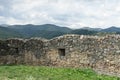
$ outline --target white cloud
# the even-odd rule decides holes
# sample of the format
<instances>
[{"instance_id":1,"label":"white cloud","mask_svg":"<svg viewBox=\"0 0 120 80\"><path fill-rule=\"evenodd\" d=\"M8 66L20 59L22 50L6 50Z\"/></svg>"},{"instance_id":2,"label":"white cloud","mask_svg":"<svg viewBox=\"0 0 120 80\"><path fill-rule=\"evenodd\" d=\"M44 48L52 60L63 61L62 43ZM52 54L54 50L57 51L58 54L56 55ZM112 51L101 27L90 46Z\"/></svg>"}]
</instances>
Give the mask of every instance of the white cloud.
<instances>
[{"instance_id":1,"label":"white cloud","mask_svg":"<svg viewBox=\"0 0 120 80\"><path fill-rule=\"evenodd\" d=\"M0 6L0 11L3 11L4 9L4 8L1 4Z\"/></svg>"},{"instance_id":2,"label":"white cloud","mask_svg":"<svg viewBox=\"0 0 120 80\"><path fill-rule=\"evenodd\" d=\"M78 28L86 26L95 27L101 27L103 28L111 26L120 26L120 22L119 24L120 18L120 0L83 0L12 0L10 4L4 4L3 2L3 5L9 5L7 10L4 12L8 13L7 12L11 13L6 15L5 17L6 18L1 21L0 19L0 23L5 22L3 23L10 24L28 24L26 23L33 24L41 24L50 23L63 26L67 26L71 28ZM0 5L0 10L2 10L1 6ZM3 17L5 16L1 16Z\"/></svg>"},{"instance_id":3,"label":"white cloud","mask_svg":"<svg viewBox=\"0 0 120 80\"><path fill-rule=\"evenodd\" d=\"M18 24L29 24L23 20L18 20L12 17L4 17L0 16L0 23L3 24L11 24L9 25Z\"/></svg>"}]
</instances>

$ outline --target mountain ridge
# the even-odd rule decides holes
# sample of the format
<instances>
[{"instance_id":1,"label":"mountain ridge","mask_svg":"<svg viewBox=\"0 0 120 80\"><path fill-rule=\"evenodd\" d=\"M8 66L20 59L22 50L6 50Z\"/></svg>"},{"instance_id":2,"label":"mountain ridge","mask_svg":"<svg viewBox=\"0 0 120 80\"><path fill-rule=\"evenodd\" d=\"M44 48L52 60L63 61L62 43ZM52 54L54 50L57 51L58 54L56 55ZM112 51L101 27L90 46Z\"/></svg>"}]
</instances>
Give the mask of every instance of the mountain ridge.
<instances>
[{"instance_id":1,"label":"mountain ridge","mask_svg":"<svg viewBox=\"0 0 120 80\"><path fill-rule=\"evenodd\" d=\"M42 37L45 38L50 39L54 37L60 36L66 34L76 34L91 35L96 35L98 33L110 33L115 32L120 33L120 28L118 27L113 26L105 29L97 28L84 27L79 29L71 29L67 27L63 27L52 24L35 25L32 24L28 24L24 25L4 25L6 26L0 25L0 36L1 40L3 38L15 38L13 37L24 38L38 37Z\"/></svg>"}]
</instances>

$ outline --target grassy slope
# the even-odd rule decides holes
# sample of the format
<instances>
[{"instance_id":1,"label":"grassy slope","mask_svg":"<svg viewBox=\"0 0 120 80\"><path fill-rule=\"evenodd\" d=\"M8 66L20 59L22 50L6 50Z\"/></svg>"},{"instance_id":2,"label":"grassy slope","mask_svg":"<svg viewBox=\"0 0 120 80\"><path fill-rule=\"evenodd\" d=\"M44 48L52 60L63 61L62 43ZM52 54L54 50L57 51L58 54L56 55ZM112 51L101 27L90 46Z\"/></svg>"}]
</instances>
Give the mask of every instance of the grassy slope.
<instances>
[{"instance_id":1,"label":"grassy slope","mask_svg":"<svg viewBox=\"0 0 120 80\"><path fill-rule=\"evenodd\" d=\"M89 69L82 69L84 70L79 69L65 68L54 68L46 67L30 66L0 66L0 80L120 80L120 78L107 76L103 75L99 75L97 74L93 71Z\"/></svg>"}]
</instances>

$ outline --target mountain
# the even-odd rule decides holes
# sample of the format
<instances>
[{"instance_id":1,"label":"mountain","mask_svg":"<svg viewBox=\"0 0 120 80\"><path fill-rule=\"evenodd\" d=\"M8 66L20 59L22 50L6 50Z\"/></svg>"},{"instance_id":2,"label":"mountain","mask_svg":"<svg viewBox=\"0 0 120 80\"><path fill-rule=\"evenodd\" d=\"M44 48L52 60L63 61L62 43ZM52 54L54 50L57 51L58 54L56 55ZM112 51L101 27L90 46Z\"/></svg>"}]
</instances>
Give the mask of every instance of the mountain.
<instances>
[{"instance_id":1,"label":"mountain","mask_svg":"<svg viewBox=\"0 0 120 80\"><path fill-rule=\"evenodd\" d=\"M86 27L82 27L84 28L80 28L84 30L95 31L101 31L103 29L99 28L94 28Z\"/></svg>"},{"instance_id":2,"label":"mountain","mask_svg":"<svg viewBox=\"0 0 120 80\"><path fill-rule=\"evenodd\" d=\"M84 27L80 29L92 31L105 32L120 32L120 27L113 26L105 29L97 28Z\"/></svg>"},{"instance_id":3,"label":"mountain","mask_svg":"<svg viewBox=\"0 0 120 80\"><path fill-rule=\"evenodd\" d=\"M37 25L28 24L26 25L18 25L8 26L11 28L17 30L21 30L26 32L27 31L28 33L29 30L32 31L42 30L47 31L55 31L66 32L70 32L72 30L66 27L62 27L51 24Z\"/></svg>"},{"instance_id":4,"label":"mountain","mask_svg":"<svg viewBox=\"0 0 120 80\"><path fill-rule=\"evenodd\" d=\"M71 33L73 34L86 35L94 35L98 32L96 31L95 31L84 29L75 29L77 30L72 30Z\"/></svg>"},{"instance_id":5,"label":"mountain","mask_svg":"<svg viewBox=\"0 0 120 80\"><path fill-rule=\"evenodd\" d=\"M39 37L50 38L62 35L65 33L68 33L72 30L66 27L61 27L51 24L37 25L28 24L26 25L14 25L7 27L9 28L15 31L16 31L22 35L24 35L22 36L26 38L33 37Z\"/></svg>"},{"instance_id":6,"label":"mountain","mask_svg":"<svg viewBox=\"0 0 120 80\"><path fill-rule=\"evenodd\" d=\"M100 31L102 32L120 32L120 28L113 26L102 30Z\"/></svg>"},{"instance_id":7,"label":"mountain","mask_svg":"<svg viewBox=\"0 0 120 80\"><path fill-rule=\"evenodd\" d=\"M21 37L21 35L15 31L6 27L4 27L0 26L0 39L4 39L17 37Z\"/></svg>"},{"instance_id":8,"label":"mountain","mask_svg":"<svg viewBox=\"0 0 120 80\"><path fill-rule=\"evenodd\" d=\"M66 34L73 34L88 35L99 35L97 34L101 35L106 34L107 31L108 34L112 32L116 32L116 34L120 34L120 28L116 27L112 26L114 27L107 28L105 29L95 28L85 27L80 29L76 29L74 30L66 27L62 27L51 24L37 25L28 24L26 25L0 25L0 39L13 38L15 37L20 38L26 38L37 37L41 37L45 38L50 39L54 37L60 36Z\"/></svg>"}]
</instances>

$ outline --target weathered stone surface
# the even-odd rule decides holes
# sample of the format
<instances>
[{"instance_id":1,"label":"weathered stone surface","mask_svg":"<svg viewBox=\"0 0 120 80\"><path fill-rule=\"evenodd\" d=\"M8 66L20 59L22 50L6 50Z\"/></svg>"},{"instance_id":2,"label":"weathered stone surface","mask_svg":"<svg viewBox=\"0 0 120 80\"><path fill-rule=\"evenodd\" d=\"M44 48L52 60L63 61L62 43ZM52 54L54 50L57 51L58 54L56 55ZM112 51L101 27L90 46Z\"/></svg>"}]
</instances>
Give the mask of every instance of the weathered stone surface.
<instances>
[{"instance_id":1,"label":"weathered stone surface","mask_svg":"<svg viewBox=\"0 0 120 80\"><path fill-rule=\"evenodd\" d=\"M52 40L47 40L39 38L25 39L16 39L0 40L0 64L18 64L37 65L54 66L63 67L77 67L92 68L97 71L100 72L107 74L112 74L120 76L120 35L109 35L102 37L95 36L91 36L77 35L72 34L70 35L66 35L51 39Z\"/></svg>"}]
</instances>

